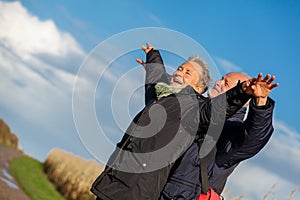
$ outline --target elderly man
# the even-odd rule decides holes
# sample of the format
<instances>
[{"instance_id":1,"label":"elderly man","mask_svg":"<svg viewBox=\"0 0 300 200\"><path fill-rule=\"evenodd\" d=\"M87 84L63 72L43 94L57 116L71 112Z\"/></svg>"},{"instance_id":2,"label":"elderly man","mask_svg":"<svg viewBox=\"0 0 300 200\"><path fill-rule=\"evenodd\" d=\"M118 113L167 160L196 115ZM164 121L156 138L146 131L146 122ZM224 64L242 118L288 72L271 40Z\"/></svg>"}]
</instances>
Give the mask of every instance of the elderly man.
<instances>
[{"instance_id":1,"label":"elderly man","mask_svg":"<svg viewBox=\"0 0 300 200\"><path fill-rule=\"evenodd\" d=\"M96 180L93 184L91 190L97 197L97 199L126 199L130 200L153 199L158 199L161 192L167 180L171 168L173 164L186 150L192 143L196 137L203 138L204 134L210 123L218 113L226 111L227 118L235 113L255 92L252 87L256 81L249 81L239 84L235 87L224 94L217 97L213 101L200 95L208 86L209 77L208 69L204 62L196 58L192 58L178 67L178 69L173 73L170 82L166 73L155 75L153 68L162 68L163 64L160 55L158 51L151 48L147 48L146 77L146 107L135 117L115 150L110 158L104 171ZM215 110L215 113L211 113L212 102L218 105L219 110ZM225 108L221 106L225 98L226 103ZM165 83L157 83L157 80Z\"/></svg>"},{"instance_id":2,"label":"elderly man","mask_svg":"<svg viewBox=\"0 0 300 200\"><path fill-rule=\"evenodd\" d=\"M275 104L274 100L268 97L273 88L277 87L278 83L272 84L275 78L268 75L264 78L267 80L267 87L261 89L261 91L250 102L248 115L246 120L243 122L243 115L236 115L232 117L225 122L224 128L216 146L217 150L215 164L209 180L210 185L217 193L221 194L226 183L227 179L240 162L250 158L257 154L268 142L273 132L272 117ZM232 72L225 75L220 81L216 83L212 90L208 93L210 97L215 97L227 91L233 87L232 82L242 79L244 74ZM228 80L229 85L226 85ZM242 109L241 112L245 112Z\"/></svg>"},{"instance_id":3,"label":"elderly man","mask_svg":"<svg viewBox=\"0 0 300 200\"><path fill-rule=\"evenodd\" d=\"M278 86L278 84L272 84L275 78L268 75L262 80L266 83L258 87L254 97L250 102L249 113L246 121L243 121L246 111L246 105L230 118L226 120L219 140L216 146L217 152L213 151L209 156L213 156L208 164L209 172L209 186L213 188L219 195L223 189L228 177L240 162L254 156L264 147L270 138L273 132L272 119L272 115L274 107L274 101L268 96L272 89ZM201 181L199 152L200 148L199 141L195 140L185 153L177 160L172 169L167 182L161 194L160 199L195 199L201 191ZM240 81L244 81L249 79L248 74L236 72L231 72L222 77L222 79L217 81L212 89L208 91L208 96L212 98L224 93L235 86ZM162 65L159 67L145 70L155 70L157 77L167 76ZM151 99L147 93L150 89L146 87L146 105ZM141 64L145 64L139 58L137 61ZM147 54L147 48L143 47L144 50ZM257 79L261 79L261 73Z\"/></svg>"}]
</instances>

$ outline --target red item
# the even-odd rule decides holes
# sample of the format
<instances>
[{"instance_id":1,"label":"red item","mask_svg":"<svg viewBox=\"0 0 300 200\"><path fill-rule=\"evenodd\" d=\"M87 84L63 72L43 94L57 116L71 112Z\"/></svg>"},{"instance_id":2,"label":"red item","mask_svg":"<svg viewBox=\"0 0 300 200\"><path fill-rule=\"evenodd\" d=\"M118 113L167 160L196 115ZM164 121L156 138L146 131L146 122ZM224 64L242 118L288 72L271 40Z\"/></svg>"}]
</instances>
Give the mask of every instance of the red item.
<instances>
[{"instance_id":1,"label":"red item","mask_svg":"<svg viewBox=\"0 0 300 200\"><path fill-rule=\"evenodd\" d=\"M202 194L202 193L198 196L196 200L222 200L222 198L211 188L209 188L207 194Z\"/></svg>"}]
</instances>

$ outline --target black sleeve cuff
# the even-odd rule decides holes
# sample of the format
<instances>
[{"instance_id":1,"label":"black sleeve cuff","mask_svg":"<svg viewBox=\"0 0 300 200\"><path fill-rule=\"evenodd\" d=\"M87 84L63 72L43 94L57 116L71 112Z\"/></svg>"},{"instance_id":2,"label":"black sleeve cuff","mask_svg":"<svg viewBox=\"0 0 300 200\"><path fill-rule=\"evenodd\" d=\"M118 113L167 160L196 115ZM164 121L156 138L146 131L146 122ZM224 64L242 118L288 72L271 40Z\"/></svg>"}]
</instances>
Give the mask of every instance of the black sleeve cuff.
<instances>
[{"instance_id":1,"label":"black sleeve cuff","mask_svg":"<svg viewBox=\"0 0 300 200\"><path fill-rule=\"evenodd\" d=\"M254 109L259 110L264 110L269 109L273 107L274 107L275 103L275 102L272 98L268 97L266 105L261 106L257 106L255 103L255 99L252 98L250 102L250 104Z\"/></svg>"}]
</instances>

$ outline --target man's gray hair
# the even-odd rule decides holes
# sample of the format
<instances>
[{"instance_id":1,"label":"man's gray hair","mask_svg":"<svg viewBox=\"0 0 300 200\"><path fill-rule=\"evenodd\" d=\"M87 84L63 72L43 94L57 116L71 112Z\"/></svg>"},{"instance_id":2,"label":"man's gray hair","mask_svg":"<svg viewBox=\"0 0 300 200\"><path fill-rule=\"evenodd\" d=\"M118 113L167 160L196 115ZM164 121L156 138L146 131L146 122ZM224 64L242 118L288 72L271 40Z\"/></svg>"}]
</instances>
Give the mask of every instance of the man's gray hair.
<instances>
[{"instance_id":1,"label":"man's gray hair","mask_svg":"<svg viewBox=\"0 0 300 200\"><path fill-rule=\"evenodd\" d=\"M199 73L200 77L199 82L199 86L203 86L204 90L203 92L207 91L208 88L211 84L212 80L210 76L209 69L208 65L207 64L202 58L197 55L193 55L195 56L190 56L187 61L190 62L194 62L201 66L201 67L200 71L198 67L196 67L196 68Z\"/></svg>"}]
</instances>

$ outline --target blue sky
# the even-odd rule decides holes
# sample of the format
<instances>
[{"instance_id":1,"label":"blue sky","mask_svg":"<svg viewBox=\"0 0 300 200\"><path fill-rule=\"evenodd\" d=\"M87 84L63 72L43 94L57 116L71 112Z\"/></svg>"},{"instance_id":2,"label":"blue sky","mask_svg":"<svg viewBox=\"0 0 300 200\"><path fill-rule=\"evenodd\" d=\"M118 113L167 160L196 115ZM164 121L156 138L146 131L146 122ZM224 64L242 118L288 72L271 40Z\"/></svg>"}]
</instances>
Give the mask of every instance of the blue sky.
<instances>
[{"instance_id":1,"label":"blue sky","mask_svg":"<svg viewBox=\"0 0 300 200\"><path fill-rule=\"evenodd\" d=\"M183 34L199 43L212 58L221 74L231 71L243 71L254 77L260 72L270 73L276 76L280 86L273 91L271 96L276 102L274 117L274 134L266 148L255 157L242 164L231 178L228 187L230 191L228 195L246 194L247 199L260 199L275 182L274 195L281 199L286 198L292 190L300 186L299 177L300 157L300 125L297 118L299 111L297 104L300 99L297 90L300 85L298 60L300 49L300 1L294 1L191 1L187 3L177 3L173 1L82 1L49 1L26 0L22 1L0 1L0 117L4 119L20 139L20 146L29 154L42 161L46 158L48 152L55 147L64 149L86 158L93 157L82 142L75 127L72 108L72 94L77 73L84 60L97 45L122 32L142 27L156 27L169 29ZM130 122L128 115L117 116L121 128L117 129L110 123L116 115L111 114L110 106L115 105L120 110L124 108L121 95L112 100L115 94L110 92L119 83L126 91L129 87L136 91L133 96L127 97L129 102L125 109L131 117L143 106L142 89L133 86L143 83L143 70L136 70L134 76L138 74L140 78L121 79L123 74L129 74L131 68L135 66L134 57L144 57L143 53L137 49L143 44L138 44L136 50L119 57L99 82L95 95L96 115L100 124L104 124L104 132L115 132L106 136L114 143L121 137L123 128ZM163 51L164 60L172 67L179 61L170 61L177 58ZM168 37L170 45L183 45L176 40ZM159 47L159 38L150 37L153 44ZM114 49L124 48L124 43L119 43ZM105 61L97 60L97 64L101 65ZM137 41L125 41L133 44ZM298 192L295 199L300 197ZM86 118L87 125L90 119Z\"/></svg>"}]
</instances>

